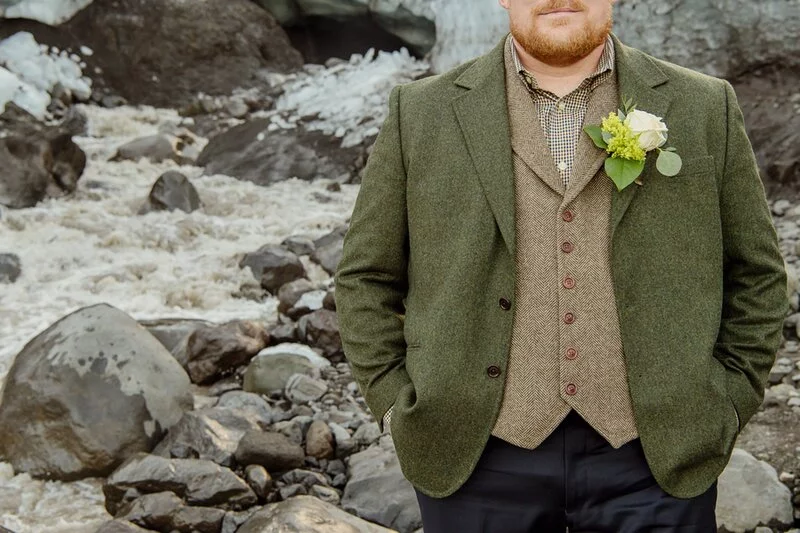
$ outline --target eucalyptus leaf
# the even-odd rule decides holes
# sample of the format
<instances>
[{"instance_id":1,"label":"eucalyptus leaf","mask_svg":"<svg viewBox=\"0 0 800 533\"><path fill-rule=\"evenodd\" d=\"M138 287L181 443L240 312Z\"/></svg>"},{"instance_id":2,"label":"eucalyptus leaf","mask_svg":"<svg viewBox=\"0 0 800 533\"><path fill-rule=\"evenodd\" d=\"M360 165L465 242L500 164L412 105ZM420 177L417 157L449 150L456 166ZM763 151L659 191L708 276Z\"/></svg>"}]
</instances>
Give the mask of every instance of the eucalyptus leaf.
<instances>
[{"instance_id":1,"label":"eucalyptus leaf","mask_svg":"<svg viewBox=\"0 0 800 533\"><path fill-rule=\"evenodd\" d=\"M625 121L627 116L625 112L621 109L618 110L618 115L621 121Z\"/></svg>"},{"instance_id":2,"label":"eucalyptus leaf","mask_svg":"<svg viewBox=\"0 0 800 533\"><path fill-rule=\"evenodd\" d=\"M682 167L682 161L679 155L670 151L661 151L656 162L656 167L661 174L665 176L674 176L678 174Z\"/></svg>"},{"instance_id":3,"label":"eucalyptus leaf","mask_svg":"<svg viewBox=\"0 0 800 533\"><path fill-rule=\"evenodd\" d=\"M645 161L636 161L614 157L610 157L605 160L604 168L606 172L615 184L619 192L635 181L640 175L644 169L645 165Z\"/></svg>"},{"instance_id":4,"label":"eucalyptus leaf","mask_svg":"<svg viewBox=\"0 0 800 533\"><path fill-rule=\"evenodd\" d=\"M610 143L613 138L613 136L610 132L604 131L602 131L602 138L606 143Z\"/></svg>"},{"instance_id":5,"label":"eucalyptus leaf","mask_svg":"<svg viewBox=\"0 0 800 533\"><path fill-rule=\"evenodd\" d=\"M667 147L669 148L664 148L663 150L671 152L676 152L676 148L672 147Z\"/></svg>"},{"instance_id":6,"label":"eucalyptus leaf","mask_svg":"<svg viewBox=\"0 0 800 533\"><path fill-rule=\"evenodd\" d=\"M590 136L596 146L604 150L608 148L608 145L603 136L603 132L601 127L597 125L590 125L584 127L584 131Z\"/></svg>"}]
</instances>

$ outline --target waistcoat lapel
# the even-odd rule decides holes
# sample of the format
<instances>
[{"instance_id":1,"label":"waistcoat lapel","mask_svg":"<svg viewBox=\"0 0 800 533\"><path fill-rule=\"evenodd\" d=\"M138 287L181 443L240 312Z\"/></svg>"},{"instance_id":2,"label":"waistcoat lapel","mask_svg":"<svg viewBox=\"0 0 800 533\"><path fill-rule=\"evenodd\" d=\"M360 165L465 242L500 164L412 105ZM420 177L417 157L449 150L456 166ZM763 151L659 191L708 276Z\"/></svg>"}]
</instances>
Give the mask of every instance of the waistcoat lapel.
<instances>
[{"instance_id":1,"label":"waistcoat lapel","mask_svg":"<svg viewBox=\"0 0 800 533\"><path fill-rule=\"evenodd\" d=\"M563 196L565 192L564 186L551 153L534 103L531 96L514 70L514 64L508 49L511 43L507 41L504 48L505 58L507 93L511 132L511 142L513 150L539 178L558 194Z\"/></svg>"}]
</instances>

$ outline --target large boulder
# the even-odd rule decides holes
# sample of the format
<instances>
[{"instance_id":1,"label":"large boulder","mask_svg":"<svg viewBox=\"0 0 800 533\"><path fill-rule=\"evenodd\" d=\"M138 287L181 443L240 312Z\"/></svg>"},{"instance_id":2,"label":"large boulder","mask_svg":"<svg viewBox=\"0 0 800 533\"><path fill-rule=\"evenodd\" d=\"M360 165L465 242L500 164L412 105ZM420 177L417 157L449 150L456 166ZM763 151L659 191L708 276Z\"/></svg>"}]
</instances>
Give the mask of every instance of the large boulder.
<instances>
[{"instance_id":1,"label":"large boulder","mask_svg":"<svg viewBox=\"0 0 800 533\"><path fill-rule=\"evenodd\" d=\"M349 480L344 492L341 503L342 508L360 517L383 525L404 533L409 533L422 526L421 516L413 487L403 475L390 436L386 435L380 439L378 444L349 457Z\"/></svg>"},{"instance_id":2,"label":"large boulder","mask_svg":"<svg viewBox=\"0 0 800 533\"><path fill-rule=\"evenodd\" d=\"M306 131L302 126L288 131L272 130L270 119L256 119L236 126L212 138L198 157L197 164L204 167L207 174L223 174L262 185L267 185L293 178L310 181L317 178L334 179L348 181L360 170L365 150L363 146L342 148L340 139L320 132Z\"/></svg>"},{"instance_id":3,"label":"large boulder","mask_svg":"<svg viewBox=\"0 0 800 533\"><path fill-rule=\"evenodd\" d=\"M88 72L103 71L94 75L95 89L107 89L122 96L133 104L148 104L164 107L178 107L191 101L200 91L209 94L230 94L234 88L261 85L254 73L263 68L280 71L291 70L302 66L302 56L291 45L287 36L270 14L249 0L115 0L96 0L67 21L55 28L43 27L34 22L18 20L3 21L0 38L18 30L30 30L45 44L78 51L84 46L95 52L83 57Z\"/></svg>"},{"instance_id":4,"label":"large boulder","mask_svg":"<svg viewBox=\"0 0 800 533\"><path fill-rule=\"evenodd\" d=\"M346 512L329 503L324 502L312 496L301 495L290 498L282 502L269 504L255 514L237 530L237 533L282 533L288 531L296 531L306 533L390 533L394 531L361 519Z\"/></svg>"},{"instance_id":5,"label":"large boulder","mask_svg":"<svg viewBox=\"0 0 800 533\"><path fill-rule=\"evenodd\" d=\"M735 448L728 465L719 478L716 512L718 526L731 533L743 533L754 530L758 526L790 526L793 522L792 494L790 489L780 481L774 468L765 462L760 461L744 450Z\"/></svg>"},{"instance_id":6,"label":"large boulder","mask_svg":"<svg viewBox=\"0 0 800 533\"><path fill-rule=\"evenodd\" d=\"M161 343L127 314L105 303L81 309L61 319L29 342L15 358L0 398L0 454L19 472L28 472L31 476L67 480L107 475L130 455L140 451L149 451L192 405L189 377Z\"/></svg>"}]
</instances>

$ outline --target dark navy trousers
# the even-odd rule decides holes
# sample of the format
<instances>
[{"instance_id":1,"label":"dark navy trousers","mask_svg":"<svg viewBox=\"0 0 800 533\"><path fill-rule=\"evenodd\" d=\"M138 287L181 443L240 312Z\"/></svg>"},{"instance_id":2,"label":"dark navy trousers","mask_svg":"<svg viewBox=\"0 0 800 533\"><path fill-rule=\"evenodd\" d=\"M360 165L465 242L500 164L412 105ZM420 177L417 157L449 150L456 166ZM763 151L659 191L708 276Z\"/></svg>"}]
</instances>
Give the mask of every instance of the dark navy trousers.
<instances>
[{"instance_id":1,"label":"dark navy trousers","mask_svg":"<svg viewBox=\"0 0 800 533\"><path fill-rule=\"evenodd\" d=\"M456 492L446 498L432 498L416 491L425 533L591 533L713 533L717 531L715 515L717 484L712 485L705 493L690 499L673 498L658 486L646 462L639 438L615 449L575 412L571 411L559 427L536 449L528 450L491 435L473 473Z\"/></svg>"}]
</instances>

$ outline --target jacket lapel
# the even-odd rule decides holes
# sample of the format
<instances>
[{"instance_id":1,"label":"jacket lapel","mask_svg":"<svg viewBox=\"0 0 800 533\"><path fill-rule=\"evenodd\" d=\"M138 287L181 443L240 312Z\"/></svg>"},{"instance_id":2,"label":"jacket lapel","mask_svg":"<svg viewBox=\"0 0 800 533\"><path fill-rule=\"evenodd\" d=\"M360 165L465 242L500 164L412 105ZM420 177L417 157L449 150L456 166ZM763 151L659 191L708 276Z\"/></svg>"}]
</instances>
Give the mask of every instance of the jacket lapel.
<instances>
[{"instance_id":1,"label":"jacket lapel","mask_svg":"<svg viewBox=\"0 0 800 533\"><path fill-rule=\"evenodd\" d=\"M621 43L617 37L612 34L615 46L619 91L621 98L628 98L632 99L637 108L664 118L670 105L670 98L664 92L656 90L658 86L667 82L668 78L652 59L638 50L628 47ZM613 240L615 230L618 226L640 186L636 184L632 184L620 191L613 187L610 226L610 235ZM646 187L647 175L655 171L655 154L648 154L647 164L642 176L642 181Z\"/></svg>"},{"instance_id":2,"label":"jacket lapel","mask_svg":"<svg viewBox=\"0 0 800 533\"><path fill-rule=\"evenodd\" d=\"M507 104L503 51L505 37L493 50L478 59L455 80L456 84L469 90L453 100L453 106L469 152L483 189L500 231L512 256L515 252L515 225L514 178Z\"/></svg>"}]
</instances>

